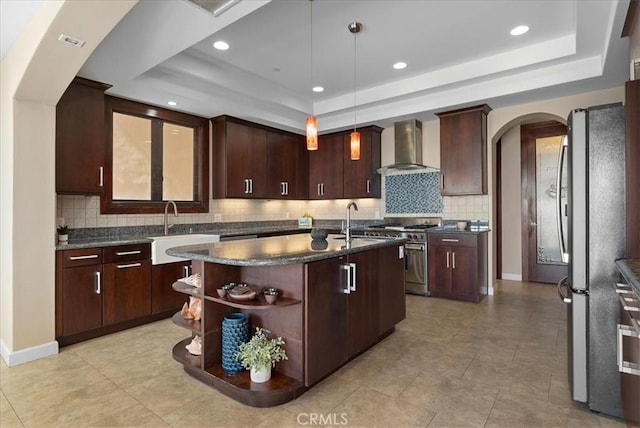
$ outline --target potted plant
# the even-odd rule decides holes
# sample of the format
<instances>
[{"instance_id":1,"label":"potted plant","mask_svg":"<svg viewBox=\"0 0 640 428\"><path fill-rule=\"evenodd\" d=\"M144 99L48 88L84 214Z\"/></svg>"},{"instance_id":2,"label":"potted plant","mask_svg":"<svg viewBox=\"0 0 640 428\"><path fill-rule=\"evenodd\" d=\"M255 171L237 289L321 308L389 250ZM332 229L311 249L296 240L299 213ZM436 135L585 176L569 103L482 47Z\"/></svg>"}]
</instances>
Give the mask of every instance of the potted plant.
<instances>
[{"instance_id":1,"label":"potted plant","mask_svg":"<svg viewBox=\"0 0 640 428\"><path fill-rule=\"evenodd\" d=\"M58 242L63 243L69 242L68 241L68 226L63 224L57 227L58 238Z\"/></svg>"},{"instance_id":2,"label":"potted plant","mask_svg":"<svg viewBox=\"0 0 640 428\"><path fill-rule=\"evenodd\" d=\"M271 369L278 362L287 359L286 352L281 346L285 344L284 340L280 337L272 339L267 338L262 328L257 327L255 335L247 342L240 345L239 350L236 354L236 358L245 369L250 369L251 382L261 383L268 381L271 377Z\"/></svg>"}]
</instances>

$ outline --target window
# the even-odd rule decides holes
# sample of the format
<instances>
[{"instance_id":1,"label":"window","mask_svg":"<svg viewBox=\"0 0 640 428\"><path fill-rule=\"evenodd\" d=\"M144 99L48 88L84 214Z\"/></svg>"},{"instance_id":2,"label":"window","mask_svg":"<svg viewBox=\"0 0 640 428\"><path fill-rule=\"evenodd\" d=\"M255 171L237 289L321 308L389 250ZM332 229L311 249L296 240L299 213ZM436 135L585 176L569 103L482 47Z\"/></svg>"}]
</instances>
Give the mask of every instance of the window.
<instances>
[{"instance_id":1,"label":"window","mask_svg":"<svg viewBox=\"0 0 640 428\"><path fill-rule=\"evenodd\" d=\"M102 199L101 213L162 213L166 200L175 200L181 212L208 212L208 121L202 118L114 97L107 96L107 148L105 178L105 192Z\"/></svg>"}]
</instances>

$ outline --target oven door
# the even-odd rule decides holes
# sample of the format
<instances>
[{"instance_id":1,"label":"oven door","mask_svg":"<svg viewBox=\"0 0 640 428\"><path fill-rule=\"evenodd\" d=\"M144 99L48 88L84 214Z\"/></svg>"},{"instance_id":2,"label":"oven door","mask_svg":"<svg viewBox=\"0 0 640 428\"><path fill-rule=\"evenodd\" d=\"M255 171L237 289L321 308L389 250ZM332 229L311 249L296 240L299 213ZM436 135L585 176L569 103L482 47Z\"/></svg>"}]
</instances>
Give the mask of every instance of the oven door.
<instances>
[{"instance_id":1,"label":"oven door","mask_svg":"<svg viewBox=\"0 0 640 428\"><path fill-rule=\"evenodd\" d=\"M405 255L406 259L405 286L407 294L408 293L424 295L428 295L427 282L426 244L422 243L408 243L404 245L406 249Z\"/></svg>"}]
</instances>

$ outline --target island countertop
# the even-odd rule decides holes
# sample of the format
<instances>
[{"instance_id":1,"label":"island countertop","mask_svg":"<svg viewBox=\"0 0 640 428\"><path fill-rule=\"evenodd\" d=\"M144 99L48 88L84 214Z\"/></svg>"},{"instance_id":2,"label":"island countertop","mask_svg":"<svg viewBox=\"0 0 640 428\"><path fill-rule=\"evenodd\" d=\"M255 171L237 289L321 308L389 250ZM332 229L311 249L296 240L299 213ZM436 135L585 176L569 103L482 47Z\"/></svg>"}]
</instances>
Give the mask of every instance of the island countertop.
<instances>
[{"instance_id":1,"label":"island countertop","mask_svg":"<svg viewBox=\"0 0 640 428\"><path fill-rule=\"evenodd\" d=\"M214 263L238 266L260 266L298 264L308 263L381 247L402 244L408 240L401 238L387 238L383 239L358 237L353 238L350 243L346 243L342 235L330 234L326 240L312 240L308 234L279 236L250 239L175 247L168 249L167 254L174 256Z\"/></svg>"}]
</instances>

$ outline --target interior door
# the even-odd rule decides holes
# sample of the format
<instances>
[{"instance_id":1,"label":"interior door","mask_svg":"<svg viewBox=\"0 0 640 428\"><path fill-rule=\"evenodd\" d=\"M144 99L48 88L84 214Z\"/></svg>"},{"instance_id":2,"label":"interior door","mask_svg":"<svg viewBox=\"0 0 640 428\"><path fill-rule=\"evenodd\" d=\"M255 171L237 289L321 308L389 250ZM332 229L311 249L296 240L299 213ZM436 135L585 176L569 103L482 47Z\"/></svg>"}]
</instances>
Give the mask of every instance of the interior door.
<instances>
[{"instance_id":1,"label":"interior door","mask_svg":"<svg viewBox=\"0 0 640 428\"><path fill-rule=\"evenodd\" d=\"M556 197L557 191L561 192L561 205L566 207L566 185L557 190L558 158L563 139L567 131L565 125L555 121L525 125L521 126L522 160L522 233L523 251L522 256L523 280L535 282L556 283L567 274L567 265L563 261L558 236ZM560 220L566 222L566 216Z\"/></svg>"}]
</instances>

